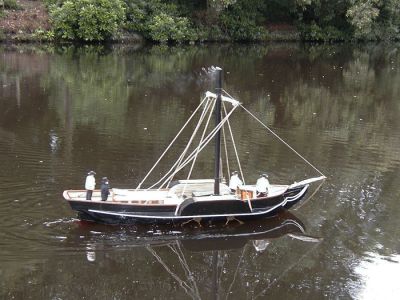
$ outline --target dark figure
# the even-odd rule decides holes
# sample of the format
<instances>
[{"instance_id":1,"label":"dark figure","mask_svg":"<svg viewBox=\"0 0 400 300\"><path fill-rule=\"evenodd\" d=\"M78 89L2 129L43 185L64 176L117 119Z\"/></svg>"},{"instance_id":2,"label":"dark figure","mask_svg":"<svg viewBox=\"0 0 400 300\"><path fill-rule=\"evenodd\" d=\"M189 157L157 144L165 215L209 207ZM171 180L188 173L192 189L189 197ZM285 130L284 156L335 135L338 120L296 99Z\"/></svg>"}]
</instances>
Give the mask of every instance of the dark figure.
<instances>
[{"instance_id":1,"label":"dark figure","mask_svg":"<svg viewBox=\"0 0 400 300\"><path fill-rule=\"evenodd\" d=\"M110 190L108 178L107 177L103 177L102 179L101 190L101 195L102 201L106 201L110 193L109 188Z\"/></svg>"}]
</instances>

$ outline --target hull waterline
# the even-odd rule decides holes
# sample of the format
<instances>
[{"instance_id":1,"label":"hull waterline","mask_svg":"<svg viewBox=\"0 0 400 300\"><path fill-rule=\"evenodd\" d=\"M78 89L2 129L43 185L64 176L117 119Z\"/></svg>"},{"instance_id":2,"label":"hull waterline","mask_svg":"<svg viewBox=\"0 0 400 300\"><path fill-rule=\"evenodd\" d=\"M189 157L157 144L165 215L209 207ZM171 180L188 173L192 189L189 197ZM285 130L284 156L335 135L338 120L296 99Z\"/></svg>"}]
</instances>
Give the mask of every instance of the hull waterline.
<instances>
[{"instance_id":1,"label":"hull waterline","mask_svg":"<svg viewBox=\"0 0 400 300\"><path fill-rule=\"evenodd\" d=\"M287 191L282 195L271 198L258 198L250 200L251 208L248 202L240 200L202 201L190 203L188 198L189 204L185 205L183 209L177 209L177 205L137 205L108 202L80 200L68 200L72 209L78 212L79 219L98 223L111 224L154 223L180 223L189 222L193 220L197 222L206 222L235 220L242 221L266 218L273 216L286 209L291 207L303 199L308 189L308 185L302 187Z\"/></svg>"}]
</instances>

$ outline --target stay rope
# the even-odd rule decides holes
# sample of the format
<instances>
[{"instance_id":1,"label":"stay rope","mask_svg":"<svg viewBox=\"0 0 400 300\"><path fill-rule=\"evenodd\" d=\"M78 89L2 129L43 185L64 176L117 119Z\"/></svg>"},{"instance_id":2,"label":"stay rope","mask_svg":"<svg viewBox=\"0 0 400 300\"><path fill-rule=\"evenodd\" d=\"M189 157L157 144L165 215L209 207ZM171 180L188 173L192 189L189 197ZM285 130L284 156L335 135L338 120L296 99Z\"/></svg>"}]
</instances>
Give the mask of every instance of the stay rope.
<instances>
[{"instance_id":1,"label":"stay rope","mask_svg":"<svg viewBox=\"0 0 400 300\"><path fill-rule=\"evenodd\" d=\"M208 101L203 111L199 121L195 129L187 146L180 156L179 161L175 170L176 171L180 166L180 165L188 150L190 145L195 137L203 122L207 114L207 112L210 108L210 116L209 116L203 132L202 139L204 135L204 132L208 126L209 120L215 105L215 101ZM189 178L192 171L192 168L189 173ZM173 181L172 180L172 176L170 180L169 182ZM186 185L182 193L182 195L184 191L186 187ZM200 143L202 140L201 138ZM213 105L210 104L213 103ZM197 153L196 156L197 158Z\"/></svg>"},{"instance_id":2,"label":"stay rope","mask_svg":"<svg viewBox=\"0 0 400 300\"><path fill-rule=\"evenodd\" d=\"M213 110L214 109L211 109L206 123L204 127L202 135L199 142L199 145L201 144L203 140L210 122L211 117L213 113ZM188 181L191 175L195 164L197 159L198 155L200 152L199 146L195 149L197 149L197 150L194 156L191 167L188 173L187 179ZM187 184L188 183L186 183L183 188L181 194L183 195L186 190ZM214 102L214 104L213 108L215 107L216 101L212 101Z\"/></svg>"},{"instance_id":3,"label":"stay rope","mask_svg":"<svg viewBox=\"0 0 400 300\"><path fill-rule=\"evenodd\" d=\"M230 137L231 137L234 150L240 173L243 180L243 184L245 184L245 180L243 172L240 161L238 153L236 146L236 145L233 134L230 124L229 120L227 120L228 128L230 133ZM224 104L223 106L224 110L224 111L226 115L226 109Z\"/></svg>"},{"instance_id":4,"label":"stay rope","mask_svg":"<svg viewBox=\"0 0 400 300\"><path fill-rule=\"evenodd\" d=\"M290 149L298 156L322 176L326 177L325 175L310 162L298 152L286 142L278 135L251 112L247 109L241 104L238 104L248 113L258 122L272 134L285 145ZM228 96L232 98L225 90L223 90Z\"/></svg>"},{"instance_id":5,"label":"stay rope","mask_svg":"<svg viewBox=\"0 0 400 300\"><path fill-rule=\"evenodd\" d=\"M225 126L222 127L222 132L224 145L225 159L227 170L228 175L231 174L230 169L228 155L227 145L226 138L225 130Z\"/></svg>"},{"instance_id":6,"label":"stay rope","mask_svg":"<svg viewBox=\"0 0 400 300\"><path fill-rule=\"evenodd\" d=\"M156 186L162 182L165 178L169 178L157 189L161 188L172 180L173 176L167 176L172 173L172 174L176 174L180 165L188 150L195 136L203 121L206 114L206 111L211 107L210 103L213 101L209 101L208 97L206 97L207 101L207 102L197 125L188 143L178 159L164 175L164 176L159 179L158 181L148 188L149 189L150 189ZM175 171L173 172L174 167Z\"/></svg>"},{"instance_id":7,"label":"stay rope","mask_svg":"<svg viewBox=\"0 0 400 300\"><path fill-rule=\"evenodd\" d=\"M274 136L317 172L325 178L327 177L309 161L292 147L270 128L265 124L256 116L233 98L228 92L222 89L223 92L230 98L229 102L233 102L233 108L227 113L224 101L223 104L223 108L225 115L218 125L210 131L204 139L210 121L211 115L208 111L215 106L216 100L208 95L205 96L186 122L142 180L136 188L138 190L178 138L186 127L206 101L206 104L203 110L196 127L189 141L176 162L173 165L158 181L148 188L146 190L153 188L161 183L161 185L157 188L159 189L172 181L173 177L189 163L193 162L187 177L189 180L198 155L217 133L222 128L224 140L226 158L228 158L225 135L224 124L227 123L234 150L240 173L244 184L244 177L237 149L229 119L234 110L239 106L245 111ZM200 140L196 148L185 158L194 139L203 122L208 114L208 117ZM229 174L229 164L228 162L227 167Z\"/></svg>"},{"instance_id":8,"label":"stay rope","mask_svg":"<svg viewBox=\"0 0 400 300\"><path fill-rule=\"evenodd\" d=\"M198 106L186 122L181 129L174 138L168 146L164 151L156 162L145 176L141 182L139 184L136 189L137 190L140 188L143 183L151 173L171 147L182 132L184 129L189 123L194 116L200 108L204 102L207 98L208 97L204 97L200 104Z\"/></svg>"},{"instance_id":9,"label":"stay rope","mask_svg":"<svg viewBox=\"0 0 400 300\"><path fill-rule=\"evenodd\" d=\"M167 179L162 185L163 186L171 177L175 176L175 174L181 170L189 163L194 159L195 154L198 150L199 152L203 150L221 128L226 121L237 107L238 106L234 106L230 112L221 121L207 136L203 141L201 145L200 143L198 147L191 153L174 173L170 175Z\"/></svg>"}]
</instances>

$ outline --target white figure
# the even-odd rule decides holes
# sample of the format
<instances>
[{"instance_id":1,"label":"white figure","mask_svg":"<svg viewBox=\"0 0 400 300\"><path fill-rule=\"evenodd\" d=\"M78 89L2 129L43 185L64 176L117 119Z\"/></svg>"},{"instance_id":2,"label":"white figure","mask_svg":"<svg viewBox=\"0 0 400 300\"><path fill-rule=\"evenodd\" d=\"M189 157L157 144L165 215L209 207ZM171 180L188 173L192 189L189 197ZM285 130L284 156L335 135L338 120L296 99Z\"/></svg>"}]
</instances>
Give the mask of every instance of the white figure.
<instances>
[{"instance_id":1,"label":"white figure","mask_svg":"<svg viewBox=\"0 0 400 300\"><path fill-rule=\"evenodd\" d=\"M233 171L231 176L229 184L229 187L233 193L234 192L237 190L238 186L239 187L244 184L243 183L242 180L239 178L238 173L237 171Z\"/></svg>"},{"instance_id":2,"label":"white figure","mask_svg":"<svg viewBox=\"0 0 400 300\"><path fill-rule=\"evenodd\" d=\"M268 178L268 175L264 173L264 174L260 175L262 176L257 180L256 185L257 196L265 196L268 194L268 190L270 186L270 184L267 178Z\"/></svg>"},{"instance_id":3,"label":"white figure","mask_svg":"<svg viewBox=\"0 0 400 300\"><path fill-rule=\"evenodd\" d=\"M95 179L94 175L97 174L93 171L90 171L86 177L85 186L86 191L87 189L86 200L91 200L93 192L93 191L95 188Z\"/></svg>"}]
</instances>

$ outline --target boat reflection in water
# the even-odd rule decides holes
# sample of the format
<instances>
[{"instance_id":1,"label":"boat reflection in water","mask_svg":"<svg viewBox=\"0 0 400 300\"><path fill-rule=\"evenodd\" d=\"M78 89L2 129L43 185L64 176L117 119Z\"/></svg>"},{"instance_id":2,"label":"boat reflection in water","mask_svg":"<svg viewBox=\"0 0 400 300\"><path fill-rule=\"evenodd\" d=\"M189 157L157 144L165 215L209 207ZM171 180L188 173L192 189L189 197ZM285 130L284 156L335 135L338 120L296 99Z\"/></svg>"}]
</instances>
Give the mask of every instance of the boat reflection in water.
<instances>
[{"instance_id":1,"label":"boat reflection in water","mask_svg":"<svg viewBox=\"0 0 400 300\"><path fill-rule=\"evenodd\" d=\"M240 223L236 221L232 221L227 224L223 222L204 225L203 226L196 223L187 224L183 226L155 225L136 224L136 226L116 226L112 227L105 225L82 221L79 221L79 227L72 232L74 236L80 238L87 236L87 233L97 233L91 237L88 246L89 252L93 252L96 247L109 248L115 247L119 248L163 246L178 243L188 250L193 251L225 250L242 248L249 242L253 242L254 245L263 245L261 241L275 239L287 235L305 236L305 227L301 220L291 213L287 211L283 211L277 215L264 219L251 221L244 223Z\"/></svg>"},{"instance_id":2,"label":"boat reflection in water","mask_svg":"<svg viewBox=\"0 0 400 300\"><path fill-rule=\"evenodd\" d=\"M306 236L304 223L293 214L284 211L275 216L242 224L234 221L227 224L214 222L210 225L201 227L196 223L173 227L157 225L113 226L83 222L79 222L79 227L70 232L66 242L76 247L79 243L88 263L86 266L82 265L78 268L100 269L107 274L122 273L127 280L122 287L120 282L113 283L112 277L106 276L108 285L128 293L142 294L146 298L163 298L164 294L178 298L206 299L225 296L229 294L247 297L246 293L248 276L258 284L258 289L264 288L277 279L275 263L279 262L279 271L287 264L296 265L293 261L304 248L310 248L303 241L319 241ZM112 296L109 290L100 291L95 291L107 297Z\"/></svg>"},{"instance_id":3,"label":"boat reflection in water","mask_svg":"<svg viewBox=\"0 0 400 300\"><path fill-rule=\"evenodd\" d=\"M297 235L304 235L305 231L305 226L300 220L291 213L286 211L273 217L243 224L234 224L230 226L221 225L204 229L197 234L189 235L180 239L182 246L189 251L200 251L225 250L242 248L248 243L252 243L256 250L264 250L265 246L269 244L270 240L278 238L288 234Z\"/></svg>"}]
</instances>

